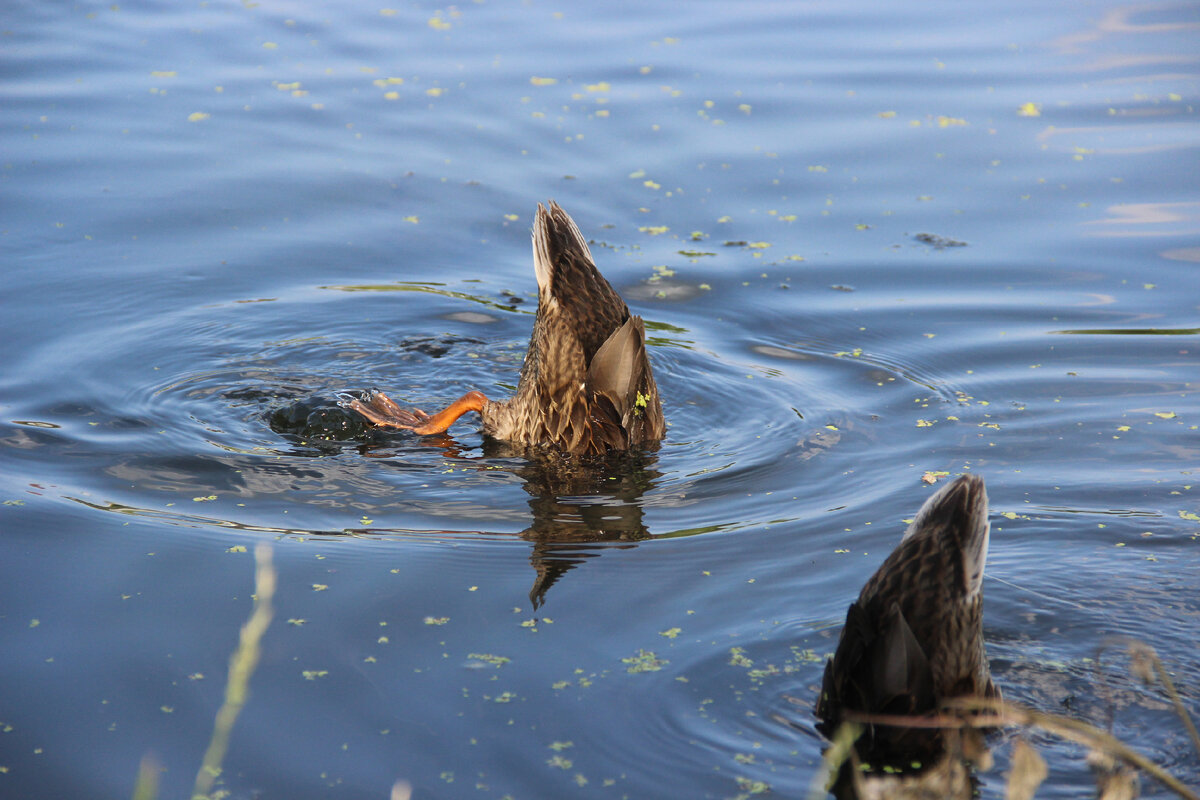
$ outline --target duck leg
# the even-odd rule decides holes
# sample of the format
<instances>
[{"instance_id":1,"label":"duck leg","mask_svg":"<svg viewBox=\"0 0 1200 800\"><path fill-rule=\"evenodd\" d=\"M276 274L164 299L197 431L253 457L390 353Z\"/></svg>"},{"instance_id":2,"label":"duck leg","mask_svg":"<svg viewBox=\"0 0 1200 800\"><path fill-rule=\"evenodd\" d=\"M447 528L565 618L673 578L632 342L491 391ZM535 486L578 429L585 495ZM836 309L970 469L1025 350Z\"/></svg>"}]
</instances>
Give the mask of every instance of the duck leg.
<instances>
[{"instance_id":1,"label":"duck leg","mask_svg":"<svg viewBox=\"0 0 1200 800\"><path fill-rule=\"evenodd\" d=\"M488 400L480 391L471 391L456 400L445 409L431 416L419 409L407 410L401 408L382 392L368 391L362 399L343 395L338 405L358 412L375 425L409 430L421 435L442 433L459 417L468 412L481 412Z\"/></svg>"}]
</instances>

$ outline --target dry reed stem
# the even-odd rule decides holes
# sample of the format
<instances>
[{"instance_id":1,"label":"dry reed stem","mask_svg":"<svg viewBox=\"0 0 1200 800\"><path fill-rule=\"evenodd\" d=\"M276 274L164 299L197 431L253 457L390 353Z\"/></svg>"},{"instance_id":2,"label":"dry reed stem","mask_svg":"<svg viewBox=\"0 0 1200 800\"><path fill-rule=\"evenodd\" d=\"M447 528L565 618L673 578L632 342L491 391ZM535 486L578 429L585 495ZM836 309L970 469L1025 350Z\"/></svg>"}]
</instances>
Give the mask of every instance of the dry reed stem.
<instances>
[{"instance_id":1,"label":"dry reed stem","mask_svg":"<svg viewBox=\"0 0 1200 800\"><path fill-rule=\"evenodd\" d=\"M1096 672L1098 681L1107 688L1100 667L1101 656L1106 649L1114 645L1124 645L1131 661L1131 671L1146 683L1151 683L1154 675L1156 675L1173 704L1189 735L1196 751L1200 755L1200 735L1191 719L1175 686L1154 648L1138 639L1126 636L1115 636L1104 639L1097 652L1096 661ZM1147 661L1153 666L1153 674L1144 666Z\"/></svg>"},{"instance_id":2,"label":"dry reed stem","mask_svg":"<svg viewBox=\"0 0 1200 800\"><path fill-rule=\"evenodd\" d=\"M865 714L846 711L845 720L857 723L916 728L989 728L1004 725L1014 725L1026 728L1038 728L1061 738L1108 754L1118 760L1143 772L1186 800L1200 800L1200 796L1164 769L1111 734L1084 721L1038 711L1004 700L968 697L947 701L946 708L969 713L969 716L942 714L930 717L912 717Z\"/></svg>"},{"instance_id":3,"label":"dry reed stem","mask_svg":"<svg viewBox=\"0 0 1200 800\"><path fill-rule=\"evenodd\" d=\"M880 715L849 711L835 735L835 745L826 752L823 762L831 781L847 758L857 760L852 745L866 725L872 724L925 729L986 728L1015 725L1027 728L1039 728L1060 738L1074 742L1145 773L1186 800L1200 800L1200 795L1148 758L1129 747L1110 733L1083 721L1038 711L1008 701L968 697L949 701L944 705L948 710L963 712L968 715L949 714L915 717ZM1100 668L1100 657L1105 650L1115 645L1123 646L1129 655L1132 673L1150 684L1156 676L1170 698L1196 749L1200 754L1200 737L1168 672L1152 647L1136 638L1122 636L1108 638L1101 643L1097 655L1097 678L1107 698L1108 688ZM1008 789L1013 790L1012 781L1018 772L1015 755ZM817 787L818 775L810 791L811 798Z\"/></svg>"}]
</instances>

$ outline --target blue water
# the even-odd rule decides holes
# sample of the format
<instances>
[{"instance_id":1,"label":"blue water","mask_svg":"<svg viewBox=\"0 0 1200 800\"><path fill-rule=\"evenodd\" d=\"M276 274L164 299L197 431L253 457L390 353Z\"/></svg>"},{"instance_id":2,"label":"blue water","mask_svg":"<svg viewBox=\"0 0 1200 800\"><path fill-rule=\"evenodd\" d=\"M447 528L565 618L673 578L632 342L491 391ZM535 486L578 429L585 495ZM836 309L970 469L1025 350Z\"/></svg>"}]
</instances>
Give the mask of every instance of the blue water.
<instances>
[{"instance_id":1,"label":"blue water","mask_svg":"<svg viewBox=\"0 0 1200 800\"><path fill-rule=\"evenodd\" d=\"M0 796L129 797L143 756L161 766L159 797L190 797L254 589L254 545L269 542L280 581L260 658L216 785L233 797L383 798L401 780L419 797L734 797L768 785L777 797L804 796L822 758L810 708L847 607L928 493L925 472L983 474L993 506L984 627L994 675L1007 698L1104 726L1195 786L1200 762L1160 687L1140 685L1114 650L1094 660L1110 636L1134 635L1157 649L1194 716L1200 711L1200 369L1200 198L1197 194L1200 6L1103 3L693 3L522 4L492 1L449 7L299 3L11 4L0 17L0 230L3 361L0 383ZM528 237L533 209L553 197L576 218L608 279L647 322L669 436L634 469L575 485L485 443L469 417L438 439L359 433L331 441L272 422L274 415L372 385L429 410L474 387L501 398L514 386L537 304ZM1081 748L1036 735L1051 772L1038 797L1079 797L1093 786ZM982 796L1003 797L1009 737L999 737ZM535 610L529 596L540 571L555 574ZM1144 779L1146 797L1170 796Z\"/></svg>"}]
</instances>

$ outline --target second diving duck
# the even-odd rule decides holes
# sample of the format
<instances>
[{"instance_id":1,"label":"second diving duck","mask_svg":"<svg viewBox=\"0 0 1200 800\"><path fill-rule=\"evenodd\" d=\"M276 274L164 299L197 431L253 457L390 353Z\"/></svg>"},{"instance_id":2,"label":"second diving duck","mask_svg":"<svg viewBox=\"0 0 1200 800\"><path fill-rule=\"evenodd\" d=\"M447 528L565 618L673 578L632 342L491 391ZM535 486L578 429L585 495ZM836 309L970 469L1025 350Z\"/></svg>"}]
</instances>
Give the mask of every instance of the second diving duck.
<instances>
[{"instance_id":1,"label":"second diving duck","mask_svg":"<svg viewBox=\"0 0 1200 800\"><path fill-rule=\"evenodd\" d=\"M515 394L506 400L493 400L473 389L436 414L404 410L382 392L370 391L361 398L345 397L341 402L378 426L405 429L424 435L444 432L459 416L472 411L480 413L485 433L497 439L579 455L598 455L656 442L664 436L665 424L659 394L647 355L643 319L631 314L625 303L598 270L587 243L573 219L552 200L546 207L539 203L533 228L533 255L539 299L532 335Z\"/></svg>"},{"instance_id":2,"label":"second diving duck","mask_svg":"<svg viewBox=\"0 0 1200 800\"><path fill-rule=\"evenodd\" d=\"M861 589L858 599L850 606L835 655L826 668L816 714L832 732L847 711L891 715L919 715L936 711L944 700L960 697L999 698L991 677L982 632L982 583L989 542L988 501L982 477L964 474L927 498L896 548ZM872 746L885 749L909 746L912 731L876 727L871 732Z\"/></svg>"}]
</instances>

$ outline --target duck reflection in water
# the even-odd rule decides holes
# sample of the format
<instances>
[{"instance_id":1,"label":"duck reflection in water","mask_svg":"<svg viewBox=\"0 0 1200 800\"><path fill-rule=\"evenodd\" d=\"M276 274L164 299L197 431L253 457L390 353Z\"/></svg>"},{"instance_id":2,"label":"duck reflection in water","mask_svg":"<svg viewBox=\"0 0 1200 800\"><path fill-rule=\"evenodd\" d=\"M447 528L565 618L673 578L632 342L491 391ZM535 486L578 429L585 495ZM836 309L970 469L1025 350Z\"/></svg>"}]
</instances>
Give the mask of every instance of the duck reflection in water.
<instances>
[{"instance_id":1,"label":"duck reflection in water","mask_svg":"<svg viewBox=\"0 0 1200 800\"><path fill-rule=\"evenodd\" d=\"M614 547L626 548L653 537L644 523L641 499L660 474L655 468L657 457L652 449L614 453L593 457L581 457L555 453L532 453L524 449L524 461L512 470L523 479L523 488L530 494L531 525L518 535L533 544L529 560L537 575L528 596L534 609L544 604L547 592L565 573ZM485 454L511 454L515 448L505 443L491 442L484 446Z\"/></svg>"},{"instance_id":2,"label":"duck reflection in water","mask_svg":"<svg viewBox=\"0 0 1200 800\"><path fill-rule=\"evenodd\" d=\"M827 665L815 711L821 732L833 739L840 724L850 718L875 715L914 717L936 714L949 699L973 697L999 698L987 663L982 628L982 582L989 541L988 504L983 479L966 474L949 483L926 500L896 548L863 587L857 600L850 606L835 655ZM973 730L904 727L869 722L855 745L854 758L846 760L833 790L840 796L906 796L969 797L974 781L963 759L986 759L981 737ZM869 777L851 766L854 760L873 767Z\"/></svg>"},{"instance_id":3,"label":"duck reflection in water","mask_svg":"<svg viewBox=\"0 0 1200 800\"><path fill-rule=\"evenodd\" d=\"M629 450L590 456L563 453L550 448L535 448L483 437L482 451L465 449L450 433L420 438L418 446L438 451L460 471L475 468L488 473L503 472L518 476L528 497L532 519L529 527L515 535L534 544L529 560L538 575L528 597L536 610L545 600L547 591L563 574L613 548L634 547L638 542L652 538L643 521L642 495L657 482L657 443ZM358 453L368 458L404 459L394 442L378 437L325 398L316 397L277 409L268 416L273 430L304 443L297 453L315 456L342 452L342 442L358 440ZM345 471L330 474L329 482L346 482ZM376 527L355 533L374 534L386 533L386 529ZM311 474L322 474L317 461ZM329 443L327 447L313 448L313 444ZM376 485L374 491L389 491Z\"/></svg>"},{"instance_id":4,"label":"duck reflection in water","mask_svg":"<svg viewBox=\"0 0 1200 800\"><path fill-rule=\"evenodd\" d=\"M635 547L639 542L654 538L644 523L641 499L662 473L656 471L657 455L655 446L597 456L583 456L518 445L484 437L483 456L488 470L502 469L520 477L525 491L530 495L531 525L516 535L533 544L529 562L537 574L528 596L535 611L545 602L547 592L564 574L611 549ZM426 438L424 445L441 449L447 458L470 460L449 435Z\"/></svg>"}]
</instances>

